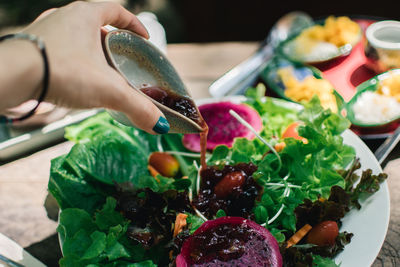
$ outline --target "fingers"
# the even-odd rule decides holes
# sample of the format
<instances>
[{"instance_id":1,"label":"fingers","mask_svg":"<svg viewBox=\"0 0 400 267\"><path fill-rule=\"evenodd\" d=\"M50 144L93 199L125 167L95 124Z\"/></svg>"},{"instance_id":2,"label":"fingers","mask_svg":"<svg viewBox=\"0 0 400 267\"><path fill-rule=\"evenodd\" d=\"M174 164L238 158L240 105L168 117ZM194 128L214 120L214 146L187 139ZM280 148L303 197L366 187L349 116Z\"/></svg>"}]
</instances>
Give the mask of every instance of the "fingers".
<instances>
[{"instance_id":1,"label":"fingers","mask_svg":"<svg viewBox=\"0 0 400 267\"><path fill-rule=\"evenodd\" d=\"M149 35L145 27L135 15L130 12L120 5L110 2L100 2L92 4L96 6L96 7L100 15L101 21L102 26L109 24L115 27L132 31L148 39Z\"/></svg>"},{"instance_id":2,"label":"fingers","mask_svg":"<svg viewBox=\"0 0 400 267\"><path fill-rule=\"evenodd\" d=\"M103 27L102 26L100 31L101 33L101 40L104 45L104 43L105 37L109 31L105 28Z\"/></svg>"}]
</instances>

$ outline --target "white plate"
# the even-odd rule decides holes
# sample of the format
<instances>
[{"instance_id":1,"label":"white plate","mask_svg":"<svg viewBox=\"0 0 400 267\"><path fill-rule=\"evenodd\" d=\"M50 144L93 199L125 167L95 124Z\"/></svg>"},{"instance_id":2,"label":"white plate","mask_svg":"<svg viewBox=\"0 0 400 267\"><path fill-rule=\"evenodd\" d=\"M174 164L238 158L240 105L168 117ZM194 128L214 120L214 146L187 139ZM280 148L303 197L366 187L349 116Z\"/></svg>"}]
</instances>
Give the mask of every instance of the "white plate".
<instances>
[{"instance_id":1,"label":"white plate","mask_svg":"<svg viewBox=\"0 0 400 267\"><path fill-rule=\"evenodd\" d=\"M340 230L350 232L354 234L350 244L346 245L344 250L335 258L335 262L342 267L366 267L372 265L382 246L386 235L389 224L390 212L390 200L388 186L385 180L381 185L380 190L364 201L360 202L362 206L361 210L353 210L348 213L342 221L343 224ZM360 158L361 168L363 170L370 168L374 174L382 173L382 169L374 155L361 139L350 130L346 130L342 135L345 143L354 147L356 151L356 155ZM220 98L213 98L196 100L196 105L222 101L230 101L236 103L243 102L246 98L243 96L229 96ZM298 104L275 98L274 101L286 107L300 110L301 106Z\"/></svg>"},{"instance_id":2,"label":"white plate","mask_svg":"<svg viewBox=\"0 0 400 267\"><path fill-rule=\"evenodd\" d=\"M341 231L345 230L354 234L350 244L345 247L344 251L339 254L335 259L336 263L342 263L341 267L358 267L370 266L374 261L383 245L389 224L390 214L390 197L387 183L386 181L381 184L380 190L361 203L362 207L360 210L353 210L348 213L343 220ZM356 151L356 155L360 158L361 166L362 170L370 168L375 175L383 171L374 155L361 139L355 134L348 129L343 135L345 143L354 147Z\"/></svg>"},{"instance_id":3,"label":"white plate","mask_svg":"<svg viewBox=\"0 0 400 267\"><path fill-rule=\"evenodd\" d=\"M361 203L362 207L360 210L352 210L342 219L343 224L339 231L346 231L354 234L351 241L335 259L335 262L342 267L364 267L372 265L375 259L379 253L385 239L389 224L390 214L390 197L387 183L385 180L381 185L380 190ZM357 157L360 157L361 171L370 168L374 174L382 173L382 169L374 155L366 145L356 134L347 129L342 135L345 143L355 148ZM195 102L199 105L215 102L224 101L231 101L237 103L244 101L246 97L240 96L229 96L224 98L202 99ZM274 99L276 103L281 103L286 107L297 109L301 106L297 104L279 99Z\"/></svg>"}]
</instances>

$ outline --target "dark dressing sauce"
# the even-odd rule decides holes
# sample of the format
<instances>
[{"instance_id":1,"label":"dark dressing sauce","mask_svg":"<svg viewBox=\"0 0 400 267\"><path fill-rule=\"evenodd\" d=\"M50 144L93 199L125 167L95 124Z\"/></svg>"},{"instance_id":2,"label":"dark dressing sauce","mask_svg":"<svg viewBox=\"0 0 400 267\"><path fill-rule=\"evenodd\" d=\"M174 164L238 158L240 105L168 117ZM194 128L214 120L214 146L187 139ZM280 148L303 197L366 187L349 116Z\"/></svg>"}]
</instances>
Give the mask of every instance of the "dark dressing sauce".
<instances>
[{"instance_id":1,"label":"dark dressing sauce","mask_svg":"<svg viewBox=\"0 0 400 267\"><path fill-rule=\"evenodd\" d=\"M156 86L150 86L148 87L144 87L139 89L144 93L158 102L166 106L188 118L197 123L200 124L202 119L200 115L197 111L197 109L194 103L191 99L184 97L178 95L178 94L165 90L160 87Z\"/></svg>"},{"instance_id":2,"label":"dark dressing sauce","mask_svg":"<svg viewBox=\"0 0 400 267\"><path fill-rule=\"evenodd\" d=\"M214 166L205 168L201 170L201 185L199 195L194 198L193 203L195 207L206 215L206 217L211 218L216 215L217 211L220 209L224 210L228 216L237 216L254 220L252 211L255 201L260 194L261 190L261 186L253 179L252 174L257 170L257 166L251 163L240 163L234 166L228 165L224 166L222 169Z\"/></svg>"},{"instance_id":3,"label":"dark dressing sauce","mask_svg":"<svg viewBox=\"0 0 400 267\"><path fill-rule=\"evenodd\" d=\"M203 131L200 133L201 155L201 165L202 169L206 169L206 147L207 141L208 127L197 108L194 102L189 98L181 96L171 91L162 88L157 86L143 86L140 90L145 94L163 105L168 107L177 112L190 119L202 127Z\"/></svg>"},{"instance_id":4,"label":"dark dressing sauce","mask_svg":"<svg viewBox=\"0 0 400 267\"><path fill-rule=\"evenodd\" d=\"M201 164L201 169L203 170L207 168L206 160L207 142L208 130L208 126L204 120L203 118L200 124L204 130L200 133L200 140L201 154L200 158Z\"/></svg>"}]
</instances>

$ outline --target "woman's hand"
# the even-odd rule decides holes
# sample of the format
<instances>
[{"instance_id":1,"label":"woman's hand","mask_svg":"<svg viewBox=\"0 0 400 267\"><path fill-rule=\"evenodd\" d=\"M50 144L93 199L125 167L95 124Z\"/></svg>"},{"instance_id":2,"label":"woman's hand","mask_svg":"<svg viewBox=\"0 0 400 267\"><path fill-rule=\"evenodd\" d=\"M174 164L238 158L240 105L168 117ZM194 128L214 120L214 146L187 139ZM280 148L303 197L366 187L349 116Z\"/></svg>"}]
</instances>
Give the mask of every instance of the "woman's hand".
<instances>
[{"instance_id":1,"label":"woman's hand","mask_svg":"<svg viewBox=\"0 0 400 267\"><path fill-rule=\"evenodd\" d=\"M148 39L148 33L137 17L119 5L111 2L92 3L82 2L74 2L66 6L56 9L49 10L44 13L23 31L40 37L45 43L50 65L50 83L46 101L73 108L90 108L103 107L124 112L136 126L150 133L166 133L170 129L160 110L150 101L131 88L120 74L107 63L102 46L102 40L104 33L102 26L109 24L118 28L130 30ZM41 90L39 85L35 90Z\"/></svg>"}]
</instances>

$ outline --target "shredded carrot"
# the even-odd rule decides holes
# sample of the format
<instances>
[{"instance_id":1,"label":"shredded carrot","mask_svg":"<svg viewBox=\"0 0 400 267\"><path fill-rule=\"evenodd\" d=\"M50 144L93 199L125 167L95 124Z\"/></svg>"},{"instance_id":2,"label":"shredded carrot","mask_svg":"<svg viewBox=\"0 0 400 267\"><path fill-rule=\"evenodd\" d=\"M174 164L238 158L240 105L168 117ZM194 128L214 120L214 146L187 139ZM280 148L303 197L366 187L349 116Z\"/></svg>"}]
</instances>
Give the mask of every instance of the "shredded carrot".
<instances>
[{"instance_id":1,"label":"shredded carrot","mask_svg":"<svg viewBox=\"0 0 400 267\"><path fill-rule=\"evenodd\" d=\"M308 224L305 224L302 228L297 231L287 242L287 246L286 247L288 248L298 243L312 228L312 226Z\"/></svg>"},{"instance_id":2,"label":"shredded carrot","mask_svg":"<svg viewBox=\"0 0 400 267\"><path fill-rule=\"evenodd\" d=\"M279 142L281 143L277 143L274 147L277 152L279 152L283 150L285 148L286 144L283 142Z\"/></svg>"},{"instance_id":3,"label":"shredded carrot","mask_svg":"<svg viewBox=\"0 0 400 267\"><path fill-rule=\"evenodd\" d=\"M159 181L159 180L156 176L160 174L153 166L149 165L148 164L148 169L150 173L157 181L158 183Z\"/></svg>"},{"instance_id":4,"label":"shredded carrot","mask_svg":"<svg viewBox=\"0 0 400 267\"><path fill-rule=\"evenodd\" d=\"M186 219L188 216L187 214L179 213L176 218L174 229L173 237L174 235L174 237L178 235L183 229L187 224Z\"/></svg>"}]
</instances>

